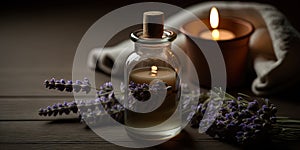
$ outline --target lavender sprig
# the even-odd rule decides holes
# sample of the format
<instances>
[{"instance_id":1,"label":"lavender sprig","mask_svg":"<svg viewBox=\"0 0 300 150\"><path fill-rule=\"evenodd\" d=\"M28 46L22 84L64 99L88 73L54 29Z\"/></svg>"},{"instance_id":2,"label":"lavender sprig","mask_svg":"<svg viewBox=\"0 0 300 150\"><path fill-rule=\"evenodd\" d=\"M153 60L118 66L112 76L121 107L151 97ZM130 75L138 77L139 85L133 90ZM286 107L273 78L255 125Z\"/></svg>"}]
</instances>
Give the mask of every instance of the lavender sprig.
<instances>
[{"instance_id":1,"label":"lavender sprig","mask_svg":"<svg viewBox=\"0 0 300 150\"><path fill-rule=\"evenodd\" d=\"M300 138L300 121L294 120L288 120L283 121L280 117L276 117L277 108L271 103L269 99L261 98L258 99L242 94L236 98L226 93L225 96L224 102L219 112L219 114L212 125L208 129L206 132L209 135L220 140L241 145L245 146L246 145L259 143L269 141L276 137L278 139L295 139ZM208 101L211 100L209 96L201 96L198 105L193 108L197 111L188 116L193 119L191 119L190 125L195 128L198 128L200 121L206 121L202 120L203 116L207 109L208 105ZM287 131L287 126L290 127L292 123L294 128L290 128ZM283 124L288 125L284 127Z\"/></svg>"},{"instance_id":2,"label":"lavender sprig","mask_svg":"<svg viewBox=\"0 0 300 150\"><path fill-rule=\"evenodd\" d=\"M42 116L57 116L59 113L59 115L66 114L66 115L70 114L70 112L76 113L78 112L78 108L77 107L76 102L63 102L65 103L61 103L55 104L44 109L42 107L39 111L39 115Z\"/></svg>"},{"instance_id":3,"label":"lavender sprig","mask_svg":"<svg viewBox=\"0 0 300 150\"><path fill-rule=\"evenodd\" d=\"M137 84L132 81L129 84L129 91L130 89L132 96L133 94L133 97L140 101L146 101L150 99L151 95L149 89L149 85L144 83L145 84Z\"/></svg>"},{"instance_id":4,"label":"lavender sprig","mask_svg":"<svg viewBox=\"0 0 300 150\"><path fill-rule=\"evenodd\" d=\"M101 112L100 107L102 106L107 113L113 118L120 123L124 123L124 108L118 101L114 95L112 84L110 82L106 82L100 87L97 93L98 97L94 100L86 101L79 101L79 103L73 102L66 102L62 104L61 103L55 104L46 108L42 108L38 111L40 116L54 116L66 114L67 116L71 112L76 113L79 111L83 113L80 116L82 121L86 122L90 125L92 124L96 124L100 121L104 119L103 117L105 116L103 112ZM53 78L49 81L45 81L46 88L53 89L57 89L61 91L65 91L70 92L73 90L76 92L82 90L87 92L87 89L83 89L88 82L88 80L85 80L85 83L78 80L76 84L73 84L73 89L71 90L67 91L65 88L72 84L70 80L69 83L71 84L66 84L62 78L59 82Z\"/></svg>"},{"instance_id":5,"label":"lavender sprig","mask_svg":"<svg viewBox=\"0 0 300 150\"><path fill-rule=\"evenodd\" d=\"M39 111L39 115L44 116L53 116L65 114L69 114L70 112L77 113L78 110L83 113L81 115L82 121L88 122L90 126L90 124L97 124L98 121L103 120L103 113L99 108L100 104L110 116L120 123L124 123L124 108L115 97L112 84L111 82L106 82L98 89L97 93L98 97L94 100L88 101L79 101L79 103L72 102L72 109L68 109L69 104L66 103L62 104L55 104L44 109L42 107ZM64 79L56 80L53 77L50 81L46 80L44 83L48 89L56 89L62 91L73 92L71 91L78 92L85 87L91 87L85 85L90 85L87 79L84 80L84 82L77 80L74 85L69 79L66 83ZM141 100L146 100L150 98L149 85L147 84L138 84L131 82L129 88L132 94L136 99ZM88 91L87 89L83 91ZM71 111L73 110L77 111Z\"/></svg>"},{"instance_id":6,"label":"lavender sprig","mask_svg":"<svg viewBox=\"0 0 300 150\"><path fill-rule=\"evenodd\" d=\"M61 91L71 92L73 91L77 93L81 91L84 92L89 93L92 87L87 78L84 78L83 81L79 80L77 80L74 82L71 80L66 81L63 79L57 80L54 78L53 78L49 80L50 81L46 80L44 81L44 85L49 89L55 89Z\"/></svg>"}]
</instances>

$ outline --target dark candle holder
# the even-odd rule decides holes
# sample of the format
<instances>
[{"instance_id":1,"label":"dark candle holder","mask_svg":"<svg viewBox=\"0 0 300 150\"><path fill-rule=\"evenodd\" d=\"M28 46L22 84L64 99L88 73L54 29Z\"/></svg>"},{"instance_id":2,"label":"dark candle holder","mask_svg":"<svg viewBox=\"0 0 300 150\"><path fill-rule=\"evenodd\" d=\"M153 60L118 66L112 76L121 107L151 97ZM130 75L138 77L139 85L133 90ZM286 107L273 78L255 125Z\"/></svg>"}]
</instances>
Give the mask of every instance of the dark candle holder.
<instances>
[{"instance_id":1,"label":"dark candle holder","mask_svg":"<svg viewBox=\"0 0 300 150\"><path fill-rule=\"evenodd\" d=\"M220 23L218 29L225 29L230 31L234 33L235 37L231 39L225 40L211 40L205 39L200 37L199 34L204 31L211 30L209 19L196 20L188 22L182 26L181 31L186 35L185 44L182 48L191 59L195 66L197 70L199 81L201 86L210 87L211 83L211 80L209 68L205 58L201 50L194 42L198 42L206 45L212 43L217 42L222 52L224 59L226 68L227 76L227 87L230 88L242 86L245 82L246 76L246 70L247 56L249 47L249 43L250 35L253 33L254 29L253 25L249 22L239 18L226 18L220 18Z\"/></svg>"}]
</instances>

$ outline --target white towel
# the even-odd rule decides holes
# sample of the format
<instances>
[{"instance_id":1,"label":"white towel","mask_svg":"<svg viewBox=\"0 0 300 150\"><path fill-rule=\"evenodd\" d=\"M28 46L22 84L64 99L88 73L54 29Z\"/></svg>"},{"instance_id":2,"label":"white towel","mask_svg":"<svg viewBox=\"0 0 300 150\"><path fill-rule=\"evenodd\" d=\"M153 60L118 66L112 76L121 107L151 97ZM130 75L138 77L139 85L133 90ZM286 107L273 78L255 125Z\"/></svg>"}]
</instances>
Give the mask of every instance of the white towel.
<instances>
[{"instance_id":1,"label":"white towel","mask_svg":"<svg viewBox=\"0 0 300 150\"><path fill-rule=\"evenodd\" d=\"M250 51L250 55L252 58L252 66L255 71L257 76L252 83L252 92L260 96L266 96L282 92L298 86L300 82L300 33L294 29L283 14L273 6L266 4L246 2L234 2L218 1L216 2L204 2L185 9L186 10L191 12L200 17L206 17L209 15L209 11L212 6L216 6L219 10L222 16L231 16L243 18L251 22L255 28L255 32L251 35L249 47ZM90 53L88 61L88 66L94 69L95 66L109 74L111 70L111 66L124 46L133 45L130 40L125 40L125 41L113 47L109 47L101 51L101 55L99 55L100 49L95 48ZM173 24L182 25L190 19L181 12L170 17L165 21ZM181 37L175 41L181 42Z\"/></svg>"}]
</instances>

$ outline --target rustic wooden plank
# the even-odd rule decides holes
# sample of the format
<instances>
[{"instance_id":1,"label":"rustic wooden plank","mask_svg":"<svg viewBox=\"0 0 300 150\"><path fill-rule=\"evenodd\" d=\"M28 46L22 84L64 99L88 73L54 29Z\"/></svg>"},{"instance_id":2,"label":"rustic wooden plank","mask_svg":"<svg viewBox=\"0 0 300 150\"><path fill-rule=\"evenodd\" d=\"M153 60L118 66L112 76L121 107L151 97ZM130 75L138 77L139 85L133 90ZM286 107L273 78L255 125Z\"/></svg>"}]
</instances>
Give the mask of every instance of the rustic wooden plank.
<instances>
[{"instance_id":1,"label":"rustic wooden plank","mask_svg":"<svg viewBox=\"0 0 300 150\"><path fill-rule=\"evenodd\" d=\"M18 145L27 147L31 149L46 148L52 149L77 148L81 148L85 147L89 149L99 148L100 147L106 149L125 149L115 145L108 142L104 140L88 129L82 124L70 121L71 122L63 121L62 122L56 121L51 122L47 121L12 121L8 122L2 121L0 123L0 147L4 149L11 149L20 148L15 146ZM216 148L216 144L219 146L231 148L232 146L225 143L222 143L212 139L207 139L205 135L203 140L197 139L193 139L187 131L184 131L171 140L157 146L152 147L148 149L172 149L176 148L185 149L191 149L200 148L208 146L208 149Z\"/></svg>"},{"instance_id":2,"label":"rustic wooden plank","mask_svg":"<svg viewBox=\"0 0 300 150\"><path fill-rule=\"evenodd\" d=\"M169 141L167 142L156 146L144 148L128 148L115 145L114 145L110 143L99 142L93 143L80 143L76 142L72 143L73 142L67 143L34 143L20 144L18 143L0 144L0 148L3 149L7 150L12 149L46 149L44 150L63 149L61 150L70 149L74 150L81 149L87 149L92 150L96 149L115 150L168 150L176 150L174 149L191 150L199 149L208 150L213 150L220 149L224 150L228 149L233 150L239 149L239 148L219 142L183 142L173 141Z\"/></svg>"},{"instance_id":3,"label":"rustic wooden plank","mask_svg":"<svg viewBox=\"0 0 300 150\"><path fill-rule=\"evenodd\" d=\"M90 149L89 145L93 145L90 147L95 148L98 146L102 146L115 149L114 148L118 149L118 147L104 140L97 135L83 124L74 119L62 119L64 120L46 121L0 121L0 147L11 147L15 149L14 144L18 145L19 144L23 145L32 146L32 148L39 148L40 145L47 145L52 148L57 148L58 145L63 145L70 148L74 146L77 147L86 146ZM219 141L207 136L206 134L198 134L196 129L193 129L187 126L180 134L168 141L162 144L152 147L156 149L178 149L176 148L185 149L218 149L222 146L222 149L238 149L238 147L225 143ZM275 149L280 148L294 149L297 147L299 148L300 144L296 141L292 142L276 142L268 144L263 147L270 148L270 147ZM124 142L129 142L127 141L121 141Z\"/></svg>"},{"instance_id":4,"label":"rustic wooden plank","mask_svg":"<svg viewBox=\"0 0 300 150\"><path fill-rule=\"evenodd\" d=\"M14 144L16 143L10 144L0 144L0 149L7 150L29 149L32 150L57 150L55 149L64 150L80 150L84 149L91 150L97 150L101 149L106 150L132 150L131 148L127 148L111 144L112 143L81 143L75 142L73 143L58 143L60 144L54 143L50 144L48 143L37 143L19 144ZM150 150L155 148L148 148ZM138 150L140 149L135 149Z\"/></svg>"},{"instance_id":5,"label":"rustic wooden plank","mask_svg":"<svg viewBox=\"0 0 300 150\"><path fill-rule=\"evenodd\" d=\"M32 150L39 149L37 150L43 149L47 150L60 149L64 150L65 149L76 149L74 150L81 149L87 149L92 150L96 149L115 150L133 150L133 148L129 148L118 146L108 142L81 142L75 141L73 142L61 142L33 143L0 143L0 149L10 150L11 149L15 150L16 149L34 149ZM164 143L156 146L145 148L139 148L134 150L144 149L145 150L173 150L178 149L189 150L193 150L197 149L202 150L214 150L218 149L227 150L234 150L243 149L243 148L228 144L216 141L196 141L198 142L192 141L168 141ZM275 143L267 145L261 146L263 145L253 145L253 147L248 147L245 149L268 149L279 150L283 149L290 150L299 150L299 144L295 143Z\"/></svg>"},{"instance_id":6,"label":"rustic wooden plank","mask_svg":"<svg viewBox=\"0 0 300 150\"><path fill-rule=\"evenodd\" d=\"M4 149L12 149L19 148L12 145L21 145L30 148L38 149L39 148L48 148L55 149L61 146L65 148L81 148L85 147L89 149L99 148L99 146L104 147L107 149L122 149L122 147L112 144L104 140L98 136L89 129L87 129L85 125L69 119L69 120L43 121L0 121L0 146ZM196 145L192 143L201 141L203 143L217 142L216 140L208 139L205 135L203 140L199 139L193 139L185 130L183 133L167 142L153 148L158 149L165 149L169 147L177 146L181 145L181 148L184 148L188 145ZM180 144L188 142L190 144ZM199 137L201 138L201 134ZM46 147L42 147L46 145Z\"/></svg>"},{"instance_id":7,"label":"rustic wooden plank","mask_svg":"<svg viewBox=\"0 0 300 150\"><path fill-rule=\"evenodd\" d=\"M5 143L9 143L13 142L18 143L45 142L67 142L74 141L87 142L104 141L84 124L79 122L79 120L69 118L71 119L59 119L51 121L0 121L0 142ZM215 141L206 134L198 134L196 129L193 129L188 127L179 134L179 135L171 140L178 141L182 141L188 139L192 141ZM102 127L104 131L107 127Z\"/></svg>"},{"instance_id":8,"label":"rustic wooden plank","mask_svg":"<svg viewBox=\"0 0 300 150\"><path fill-rule=\"evenodd\" d=\"M177 142L171 141L157 146L145 148L138 148L136 149L123 147L111 144L112 143L59 143L61 144L53 143L54 144L44 143L40 144L40 143L35 144L31 143L25 144L0 144L0 148L3 149L9 150L10 149L46 149L44 150L63 149L61 150L70 149L74 150L81 149L87 149L91 150L95 149L116 150L168 150L181 149L188 150L203 149L207 150L211 150L220 149L220 145L222 148L222 150L229 149L233 150L237 149L239 149L231 146L225 146L221 144L221 145L217 142L200 142L188 143L191 145L183 145L182 142Z\"/></svg>"},{"instance_id":9,"label":"rustic wooden plank","mask_svg":"<svg viewBox=\"0 0 300 150\"><path fill-rule=\"evenodd\" d=\"M65 101L70 102L74 100L74 98L70 96L66 96L68 97L29 97L21 98L23 97L18 98L14 97L12 98L6 97L8 98L1 98L0 101L0 107L1 105L0 114L0 120L48 120L52 120L70 118L78 118L79 114L75 114L71 113L69 115L55 116L57 117L49 116L51 117L45 116L39 116L37 111L41 108L45 108L50 105L51 106L54 104L59 102L62 103Z\"/></svg>"},{"instance_id":10,"label":"rustic wooden plank","mask_svg":"<svg viewBox=\"0 0 300 150\"><path fill-rule=\"evenodd\" d=\"M54 77L58 79L72 80L72 77L72 72L64 71L58 68L59 69L36 69L38 70L25 68L24 69L14 70L15 69L9 70L1 70L0 73L0 97L11 96L65 96L70 95L70 93L53 90L47 90L43 84L43 83L46 79L48 80ZM95 79L96 77L95 84L98 86L102 84L107 81L110 81L110 76L108 76L102 73L95 73ZM84 72L79 75L83 77L86 76ZM78 79L82 81L83 78ZM74 80L78 80L77 79L73 79Z\"/></svg>"},{"instance_id":11,"label":"rustic wooden plank","mask_svg":"<svg viewBox=\"0 0 300 150\"><path fill-rule=\"evenodd\" d=\"M168 150L182 149L193 150L225 150L252 149L265 149L280 150L284 149L293 150L298 150L299 148L299 143L295 142L284 143L284 142L275 143L271 143L263 145L251 145L246 147L242 147L235 145L233 145L226 143L218 141L196 141L198 142L192 141L169 141L160 145L154 147L157 149Z\"/></svg>"},{"instance_id":12,"label":"rustic wooden plank","mask_svg":"<svg viewBox=\"0 0 300 150\"><path fill-rule=\"evenodd\" d=\"M41 142L44 143L51 142L49 143L58 142L66 142L79 141L77 142L87 141L91 142L98 141L104 141L100 137L95 134L89 129L87 129L85 125L76 120L69 119L69 120L44 121L0 121L0 138L1 143L37 143Z\"/></svg>"}]
</instances>

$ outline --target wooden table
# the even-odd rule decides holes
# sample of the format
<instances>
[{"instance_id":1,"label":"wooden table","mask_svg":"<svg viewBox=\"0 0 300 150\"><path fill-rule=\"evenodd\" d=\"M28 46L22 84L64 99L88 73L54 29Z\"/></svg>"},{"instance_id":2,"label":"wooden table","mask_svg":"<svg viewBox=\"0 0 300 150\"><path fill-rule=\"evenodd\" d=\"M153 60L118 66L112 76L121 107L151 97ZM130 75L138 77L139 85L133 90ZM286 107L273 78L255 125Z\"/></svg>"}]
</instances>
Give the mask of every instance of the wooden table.
<instances>
[{"instance_id":1,"label":"wooden table","mask_svg":"<svg viewBox=\"0 0 300 150\"><path fill-rule=\"evenodd\" d=\"M80 122L77 114L55 117L42 117L38 115L38 109L58 102L69 101L73 101L73 97L71 94L57 91L51 91L44 88L43 81L52 77L60 78L71 79L73 58L78 44L87 29L100 17L112 9L108 7L103 7L100 11L97 6L82 7L76 6L55 7L56 9L42 5L32 11L28 8L9 9L3 10L0 16L1 21L0 26L0 51L1 49L0 61L0 149L129 149L112 144L102 139ZM210 137L204 134L199 134L196 129L187 127L178 136L165 143L146 149L239 149L238 147L221 142ZM273 98L272 100L279 108L278 114L292 117L300 119L298 115L300 112L298 102L284 98ZM279 149L299 149L300 144L293 142L277 142L267 146L270 148ZM104 82L109 80L109 76L97 72L97 76Z\"/></svg>"}]
</instances>

